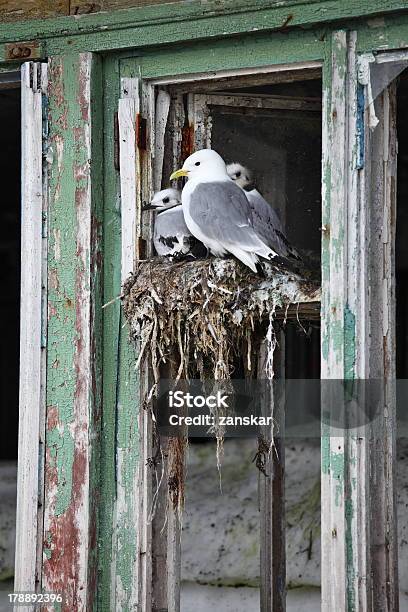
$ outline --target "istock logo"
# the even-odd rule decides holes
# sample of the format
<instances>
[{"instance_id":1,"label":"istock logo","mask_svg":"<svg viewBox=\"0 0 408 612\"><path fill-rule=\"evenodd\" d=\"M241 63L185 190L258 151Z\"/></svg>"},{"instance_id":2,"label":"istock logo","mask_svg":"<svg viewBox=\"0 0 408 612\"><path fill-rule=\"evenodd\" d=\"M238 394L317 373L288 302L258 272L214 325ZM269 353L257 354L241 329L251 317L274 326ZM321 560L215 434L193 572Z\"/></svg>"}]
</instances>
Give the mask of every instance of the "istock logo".
<instances>
[{"instance_id":1,"label":"istock logo","mask_svg":"<svg viewBox=\"0 0 408 612\"><path fill-rule=\"evenodd\" d=\"M227 402L228 396L223 394L219 391L214 395L205 396L201 395L194 395L190 393L184 393L181 391L169 391L168 398L170 408L180 408L186 406L190 408L194 407L199 408L206 406L209 408L227 408L229 407Z\"/></svg>"}]
</instances>

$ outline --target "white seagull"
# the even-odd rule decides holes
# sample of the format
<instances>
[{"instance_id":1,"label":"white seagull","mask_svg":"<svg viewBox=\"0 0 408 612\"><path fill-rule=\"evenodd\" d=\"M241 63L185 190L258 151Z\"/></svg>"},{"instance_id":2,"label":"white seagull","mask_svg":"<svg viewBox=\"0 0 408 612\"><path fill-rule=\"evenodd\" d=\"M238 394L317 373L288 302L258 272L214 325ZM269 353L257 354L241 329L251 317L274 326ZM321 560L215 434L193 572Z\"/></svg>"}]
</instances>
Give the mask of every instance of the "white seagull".
<instances>
[{"instance_id":1,"label":"white seagull","mask_svg":"<svg viewBox=\"0 0 408 612\"><path fill-rule=\"evenodd\" d=\"M182 191L182 205L185 221L190 232L199 240L216 256L223 256L230 253L255 272L260 257L270 260L277 255L275 251L269 247L256 231L253 225L251 208L243 190L229 177L224 160L215 150L203 149L193 154L186 159L182 168L171 175L170 180L185 176L189 178Z\"/></svg>"},{"instance_id":2,"label":"white seagull","mask_svg":"<svg viewBox=\"0 0 408 612\"><path fill-rule=\"evenodd\" d=\"M181 204L181 192L176 189L170 188L155 193L152 200L149 205L143 207L143 210L158 210L154 225L153 243L156 251L159 256L179 257L189 254L194 239L187 227L185 222Z\"/></svg>"},{"instance_id":3,"label":"white seagull","mask_svg":"<svg viewBox=\"0 0 408 612\"><path fill-rule=\"evenodd\" d=\"M239 163L232 163L227 166L228 174L232 180L244 190L251 207L254 228L263 241L280 256L292 259L300 260L301 258L295 248L291 245L286 236L280 219L275 209L268 203L254 186L252 173L250 170Z\"/></svg>"}]
</instances>

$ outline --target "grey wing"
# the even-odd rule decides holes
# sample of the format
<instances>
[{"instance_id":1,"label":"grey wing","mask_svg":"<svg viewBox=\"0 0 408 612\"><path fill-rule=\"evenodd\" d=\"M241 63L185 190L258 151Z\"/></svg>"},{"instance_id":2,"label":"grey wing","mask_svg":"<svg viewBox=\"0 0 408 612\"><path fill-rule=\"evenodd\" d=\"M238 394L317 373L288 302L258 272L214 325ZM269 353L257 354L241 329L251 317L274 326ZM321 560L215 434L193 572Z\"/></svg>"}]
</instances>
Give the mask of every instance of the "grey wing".
<instances>
[{"instance_id":1,"label":"grey wing","mask_svg":"<svg viewBox=\"0 0 408 612\"><path fill-rule=\"evenodd\" d=\"M295 248L291 245L286 237L281 221L273 208L262 196L256 189L246 193L252 211L253 225L256 232L266 244L280 255L286 257L291 257L296 259L300 258Z\"/></svg>"},{"instance_id":2,"label":"grey wing","mask_svg":"<svg viewBox=\"0 0 408 612\"><path fill-rule=\"evenodd\" d=\"M189 210L192 219L208 238L219 241L223 244L238 244L249 249L254 246L259 245L260 241L253 228L251 208L243 190L231 181L222 182L202 183L195 188L191 195Z\"/></svg>"},{"instance_id":3,"label":"grey wing","mask_svg":"<svg viewBox=\"0 0 408 612\"><path fill-rule=\"evenodd\" d=\"M189 250L189 239L191 235L185 223L181 205L177 207L158 214L155 221L153 242L156 250L159 255L170 255L182 251L185 253Z\"/></svg>"}]
</instances>

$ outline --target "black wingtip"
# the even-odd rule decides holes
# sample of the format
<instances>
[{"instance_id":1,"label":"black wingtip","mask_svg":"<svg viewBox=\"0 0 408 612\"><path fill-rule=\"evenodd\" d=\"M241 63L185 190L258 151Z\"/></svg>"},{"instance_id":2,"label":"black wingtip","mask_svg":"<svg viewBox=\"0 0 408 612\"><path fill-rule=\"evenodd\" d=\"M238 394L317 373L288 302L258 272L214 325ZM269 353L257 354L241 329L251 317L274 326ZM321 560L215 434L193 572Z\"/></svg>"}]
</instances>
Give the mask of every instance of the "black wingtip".
<instances>
[{"instance_id":1,"label":"black wingtip","mask_svg":"<svg viewBox=\"0 0 408 612\"><path fill-rule=\"evenodd\" d=\"M261 262L256 262L255 265L257 273L257 274L263 278L267 278L266 277L265 271Z\"/></svg>"}]
</instances>

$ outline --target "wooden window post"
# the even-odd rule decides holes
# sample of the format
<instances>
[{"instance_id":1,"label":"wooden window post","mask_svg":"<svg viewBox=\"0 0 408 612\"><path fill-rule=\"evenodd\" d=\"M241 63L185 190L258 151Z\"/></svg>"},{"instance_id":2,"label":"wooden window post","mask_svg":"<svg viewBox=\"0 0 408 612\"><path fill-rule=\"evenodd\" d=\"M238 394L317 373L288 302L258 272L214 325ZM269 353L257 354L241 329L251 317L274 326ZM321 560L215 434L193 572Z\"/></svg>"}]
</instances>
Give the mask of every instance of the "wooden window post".
<instances>
[{"instance_id":1,"label":"wooden window post","mask_svg":"<svg viewBox=\"0 0 408 612\"><path fill-rule=\"evenodd\" d=\"M47 82L47 64L27 62L21 68L22 153L22 218L21 241L21 294L19 430L15 578L15 590L36 591L40 577L42 528L43 482L43 466L45 395L46 306L44 302L46 291L46 249L47 239L45 222L47 213L47 184L43 152L43 134L46 130L45 101Z\"/></svg>"},{"instance_id":2,"label":"wooden window post","mask_svg":"<svg viewBox=\"0 0 408 612\"><path fill-rule=\"evenodd\" d=\"M102 316L101 271L102 211L102 172L101 61L91 53L74 54L54 57L49 60L49 144L48 159L50 163L48 231L48 312L45 485L43 561L42 588L46 591L64 593L66 600L61 610L81 610L94 608L97 584L97 519L99 492L99 463L101 402L101 338Z\"/></svg>"},{"instance_id":3,"label":"wooden window post","mask_svg":"<svg viewBox=\"0 0 408 612\"><path fill-rule=\"evenodd\" d=\"M374 132L370 131L362 97L364 93L358 81L358 63L355 32L338 31L332 34L331 59L324 71L323 160L322 285L322 557L322 610L328 612L334 610L356 611L370 609L397 610L396 513L393 468L395 457L395 403L390 388L395 377L394 361L395 329L393 313L394 291L393 251L395 192L393 169L395 165L395 123L393 117L393 103L388 103ZM353 383L375 379L383 381L385 390L378 421L358 431L352 421L350 429L335 429L330 422L331 407L343 407L347 425L352 409L345 396L330 404L331 384L328 380ZM389 594L379 599L378 590ZM381 439L381 453L375 450ZM384 516L380 530L378 516Z\"/></svg>"}]
</instances>

